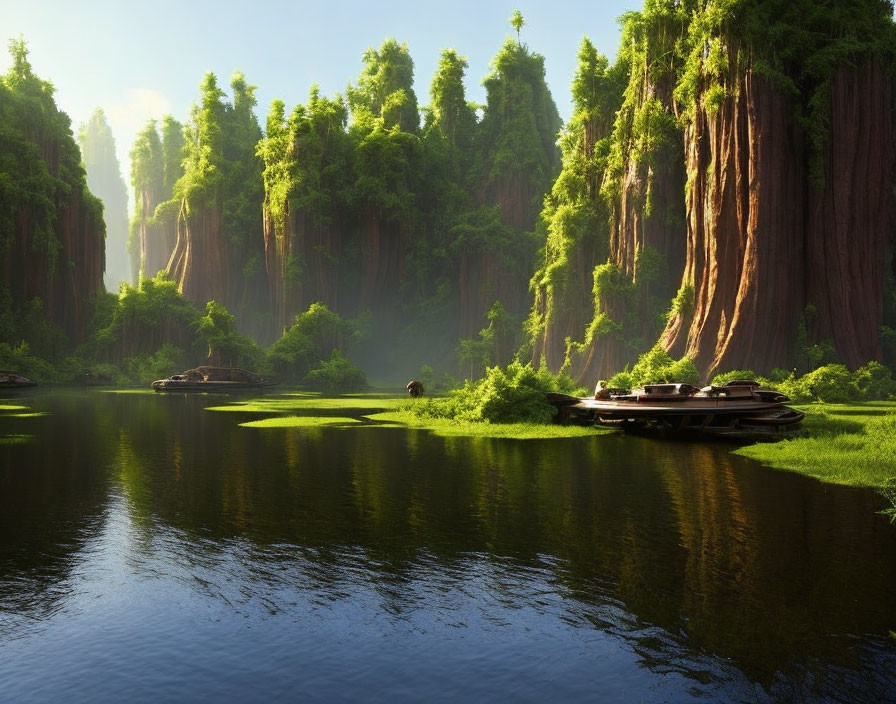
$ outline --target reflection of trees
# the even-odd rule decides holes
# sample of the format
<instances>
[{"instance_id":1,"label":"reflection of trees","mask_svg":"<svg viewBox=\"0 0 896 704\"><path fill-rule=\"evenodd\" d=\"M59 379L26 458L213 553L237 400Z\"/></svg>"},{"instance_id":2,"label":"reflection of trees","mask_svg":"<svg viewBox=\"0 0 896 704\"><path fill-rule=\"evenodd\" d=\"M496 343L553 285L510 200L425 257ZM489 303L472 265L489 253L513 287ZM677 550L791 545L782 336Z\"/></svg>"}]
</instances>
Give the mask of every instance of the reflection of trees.
<instances>
[{"instance_id":1,"label":"reflection of trees","mask_svg":"<svg viewBox=\"0 0 896 704\"><path fill-rule=\"evenodd\" d=\"M389 614L412 609L432 598L422 585L431 580L444 590L464 590L468 579L476 579L501 603L542 608L538 588L562 594L566 610L556 617L585 627L609 630L628 640L652 668L678 667L698 679L706 676L694 653L708 653L728 660L752 679L768 686L788 663L835 662L849 666L850 645L837 635L878 633L896 620L894 600L896 537L875 510L872 493L823 486L789 474L764 470L722 448L615 436L556 441L514 441L477 438L441 438L425 432L392 428L256 430L237 427L238 415L203 412L207 398L136 396L115 412L118 434L110 433L120 469L118 477L136 523L145 527L147 549L160 531L169 535L163 548L182 552L197 569L234 569L247 588L275 607L281 589L318 591L322 600L337 599L366 585Z\"/></svg>"},{"instance_id":2,"label":"reflection of trees","mask_svg":"<svg viewBox=\"0 0 896 704\"><path fill-rule=\"evenodd\" d=\"M850 666L855 664L853 648L845 646L849 636L880 632L896 618L892 587L896 580L893 558L896 539L876 514L873 493L832 487L784 473L758 468L746 459L694 447L687 470L664 472L677 513L682 543L687 552L680 611L688 616L686 630L690 638L713 652L732 658L751 677L768 683L786 663L820 660Z\"/></svg>"},{"instance_id":3,"label":"reflection of trees","mask_svg":"<svg viewBox=\"0 0 896 704\"><path fill-rule=\"evenodd\" d=\"M36 435L36 439L24 444L0 445L0 613L18 617L40 618L53 612L71 589L69 577L78 560L78 554L102 522L108 499L108 460L114 440L114 411L110 407L93 405L89 394L62 394L35 396L32 403L36 410L48 410L48 416L3 420L4 426L16 432L25 432ZM97 432L83 432L90 427Z\"/></svg>"}]
</instances>

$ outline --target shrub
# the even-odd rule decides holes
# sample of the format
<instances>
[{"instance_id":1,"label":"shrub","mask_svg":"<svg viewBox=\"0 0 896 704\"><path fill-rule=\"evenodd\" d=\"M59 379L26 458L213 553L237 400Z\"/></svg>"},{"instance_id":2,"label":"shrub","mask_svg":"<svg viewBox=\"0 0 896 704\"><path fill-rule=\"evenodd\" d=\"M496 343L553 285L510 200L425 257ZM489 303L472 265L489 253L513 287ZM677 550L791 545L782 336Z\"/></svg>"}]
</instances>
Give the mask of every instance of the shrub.
<instances>
[{"instance_id":1,"label":"shrub","mask_svg":"<svg viewBox=\"0 0 896 704\"><path fill-rule=\"evenodd\" d=\"M677 382L697 385L700 381L700 375L692 361L685 356L676 361L658 344L640 357L630 372L631 380L629 387L653 383L672 383ZM611 382L611 386L617 385Z\"/></svg>"},{"instance_id":2,"label":"shrub","mask_svg":"<svg viewBox=\"0 0 896 704\"><path fill-rule=\"evenodd\" d=\"M819 368L799 378L791 377L780 385L779 389L790 397L792 401L797 402L819 401L831 403L839 403L859 400L861 395L853 377L845 365L839 364L831 364Z\"/></svg>"},{"instance_id":3,"label":"shrub","mask_svg":"<svg viewBox=\"0 0 896 704\"><path fill-rule=\"evenodd\" d=\"M546 400L549 392L573 393L578 391L573 381L565 374L554 375L545 368L535 369L529 364L513 361L505 368L498 366L487 368L485 377L477 382L467 382L463 388L454 391L445 399L426 399L422 402L415 402L410 406L414 413L428 417L451 418L480 422L505 423L545 423L551 420L557 409Z\"/></svg>"},{"instance_id":4,"label":"shrub","mask_svg":"<svg viewBox=\"0 0 896 704\"><path fill-rule=\"evenodd\" d=\"M733 380L746 379L757 379L757 375L752 370L733 370L724 373L718 374L711 380L711 384L717 386L723 386Z\"/></svg>"},{"instance_id":5,"label":"shrub","mask_svg":"<svg viewBox=\"0 0 896 704\"><path fill-rule=\"evenodd\" d=\"M148 384L157 379L166 378L172 374L182 372L187 366L184 351L172 344L166 342L154 354L141 354L128 357L123 360L122 365L125 374L134 384Z\"/></svg>"},{"instance_id":6,"label":"shrub","mask_svg":"<svg viewBox=\"0 0 896 704\"><path fill-rule=\"evenodd\" d=\"M629 390L633 388L634 384L632 374L628 371L624 371L616 374L609 379L608 384L609 388L617 388Z\"/></svg>"},{"instance_id":7,"label":"shrub","mask_svg":"<svg viewBox=\"0 0 896 704\"><path fill-rule=\"evenodd\" d=\"M364 390L367 386L367 381L363 370L343 355L339 348L333 348L329 361L323 361L305 376L305 384L311 388L328 393L346 393Z\"/></svg>"},{"instance_id":8,"label":"shrub","mask_svg":"<svg viewBox=\"0 0 896 704\"><path fill-rule=\"evenodd\" d=\"M896 382L893 378L891 370L883 365L875 361L871 361L854 372L854 383L859 392L861 398L869 400L886 400L896 396Z\"/></svg>"},{"instance_id":9,"label":"shrub","mask_svg":"<svg viewBox=\"0 0 896 704\"><path fill-rule=\"evenodd\" d=\"M284 330L283 335L267 351L267 364L276 376L287 381L299 382L306 378L310 371L332 356L333 351L355 341L360 334L355 323L345 320L321 303L314 303L303 313L297 315L292 325Z\"/></svg>"}]
</instances>

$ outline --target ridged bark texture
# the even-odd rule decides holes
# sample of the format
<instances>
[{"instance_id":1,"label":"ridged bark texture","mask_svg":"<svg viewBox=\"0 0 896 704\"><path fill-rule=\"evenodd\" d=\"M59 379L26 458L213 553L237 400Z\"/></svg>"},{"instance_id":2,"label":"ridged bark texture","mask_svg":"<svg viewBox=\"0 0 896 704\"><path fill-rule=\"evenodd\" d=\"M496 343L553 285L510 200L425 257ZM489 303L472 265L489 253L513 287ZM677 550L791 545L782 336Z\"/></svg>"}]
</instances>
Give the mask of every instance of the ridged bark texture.
<instances>
[{"instance_id":1,"label":"ridged bark texture","mask_svg":"<svg viewBox=\"0 0 896 704\"><path fill-rule=\"evenodd\" d=\"M309 218L289 211L289 203L285 203L285 224L282 232L278 233L274 221L266 207L264 215L265 266L275 334L279 334L294 321L295 316L309 307L312 303L321 302L334 311L340 311L340 286L338 262L342 254L340 227L323 227L312 224ZM300 260L302 270L300 275L294 279L289 269L290 260Z\"/></svg>"},{"instance_id":2,"label":"ridged bark texture","mask_svg":"<svg viewBox=\"0 0 896 704\"><path fill-rule=\"evenodd\" d=\"M838 71L831 82L829 136L822 157L825 184L821 189L808 178L806 137L796 124L790 100L767 79L748 70L739 80L735 97L725 100L713 115L700 108L686 131L688 246L683 283L694 286L694 311L684 310L672 315L661 342L673 357L687 354L708 379L721 370L750 368L760 373L794 364L797 330L807 305L815 306L809 342L831 338L842 361L853 368L880 356L879 333L886 238L893 224L893 147L890 80L875 61Z\"/></svg>"},{"instance_id":3,"label":"ridged bark texture","mask_svg":"<svg viewBox=\"0 0 896 704\"><path fill-rule=\"evenodd\" d=\"M9 292L14 301L25 301L38 298L42 301L45 314L48 320L57 325L75 342L83 341L87 322L86 311L89 301L104 291L103 276L105 265L105 228L101 213L80 185L73 184L64 200L56 204L56 215L53 230L60 247L52 270L49 257L35 250L33 213L26 207L15 215L15 226L2 257L2 284ZM50 172L59 176L58 144L42 144L41 150Z\"/></svg>"},{"instance_id":4,"label":"ridged bark texture","mask_svg":"<svg viewBox=\"0 0 896 704\"><path fill-rule=\"evenodd\" d=\"M174 250L168 264L168 276L177 283L179 289L184 296L203 310L208 300L215 300L233 312L237 310L231 278L231 254L229 245L222 233L220 207L213 202L188 208L185 203L177 220L177 238Z\"/></svg>"},{"instance_id":5,"label":"ridged bark texture","mask_svg":"<svg viewBox=\"0 0 896 704\"><path fill-rule=\"evenodd\" d=\"M810 341L832 340L842 362L852 368L882 357L878 331L882 323L882 302L888 240L894 233L893 178L894 174L893 94L892 82L878 61L870 61L859 67L839 69L832 80L830 91L830 134L823 157L824 187L810 191L807 236L807 303L815 306L816 314L807 317L807 330Z\"/></svg>"},{"instance_id":6,"label":"ridged bark texture","mask_svg":"<svg viewBox=\"0 0 896 704\"><path fill-rule=\"evenodd\" d=\"M401 287L405 275L408 251L408 235L400 222L385 220L375 206L367 206L361 219L360 234L360 282L358 310L397 310L400 301Z\"/></svg>"}]
</instances>

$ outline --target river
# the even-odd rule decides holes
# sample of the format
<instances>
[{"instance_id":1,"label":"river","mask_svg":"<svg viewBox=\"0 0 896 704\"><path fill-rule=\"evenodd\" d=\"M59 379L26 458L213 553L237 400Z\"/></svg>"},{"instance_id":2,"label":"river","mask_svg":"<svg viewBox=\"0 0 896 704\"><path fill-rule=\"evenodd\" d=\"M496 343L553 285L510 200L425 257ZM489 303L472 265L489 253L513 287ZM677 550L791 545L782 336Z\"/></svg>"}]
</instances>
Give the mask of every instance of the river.
<instances>
[{"instance_id":1,"label":"river","mask_svg":"<svg viewBox=\"0 0 896 704\"><path fill-rule=\"evenodd\" d=\"M833 702L896 701L896 566L896 529L879 513L883 500L872 491L826 485L730 454L730 446L607 435L571 439L523 440L453 437L367 423L356 427L252 428L239 425L260 415L206 411L227 397L70 390L38 393L2 402L29 407L0 415L0 702L372 701Z\"/></svg>"}]
</instances>

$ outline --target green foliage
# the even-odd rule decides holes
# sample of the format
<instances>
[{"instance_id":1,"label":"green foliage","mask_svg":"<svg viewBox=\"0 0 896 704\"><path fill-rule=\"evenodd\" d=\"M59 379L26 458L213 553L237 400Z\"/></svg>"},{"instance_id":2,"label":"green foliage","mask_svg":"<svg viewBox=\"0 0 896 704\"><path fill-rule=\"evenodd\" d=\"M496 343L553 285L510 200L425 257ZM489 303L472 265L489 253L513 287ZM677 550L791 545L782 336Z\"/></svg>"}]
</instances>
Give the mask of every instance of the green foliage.
<instances>
[{"instance_id":1,"label":"green foliage","mask_svg":"<svg viewBox=\"0 0 896 704\"><path fill-rule=\"evenodd\" d=\"M470 365L470 379L474 379L474 368L487 367L491 364L499 364L506 360L520 344L521 321L518 316L510 314L499 300L495 302L485 316L489 324L478 332L478 338L463 338L459 340L457 350L458 361L463 369L468 361Z\"/></svg>"},{"instance_id":2,"label":"green foliage","mask_svg":"<svg viewBox=\"0 0 896 704\"><path fill-rule=\"evenodd\" d=\"M649 351L640 356L636 364L631 368L630 375L631 379L628 388L653 383L687 383L695 385L700 384L700 376L698 371L691 360L686 357L675 360L658 344ZM611 381L611 386L616 384Z\"/></svg>"},{"instance_id":3,"label":"green foliage","mask_svg":"<svg viewBox=\"0 0 896 704\"><path fill-rule=\"evenodd\" d=\"M45 382L56 380L56 372L53 365L40 357L33 355L27 342L23 341L16 345L11 345L5 342L0 342L0 368L14 371L34 381Z\"/></svg>"},{"instance_id":4,"label":"green foliage","mask_svg":"<svg viewBox=\"0 0 896 704\"><path fill-rule=\"evenodd\" d=\"M198 337L208 346L207 362L217 366L228 366L252 369L257 368L262 359L262 352L254 340L237 332L235 317L221 304L213 300L207 302L206 315L200 318L197 324Z\"/></svg>"},{"instance_id":5,"label":"green foliage","mask_svg":"<svg viewBox=\"0 0 896 704\"><path fill-rule=\"evenodd\" d=\"M348 87L347 96L352 115L353 123L365 132L378 128L414 133L419 131L420 121L415 94L413 90L413 62L406 44L400 44L394 39L386 39L378 51L370 47L363 56L364 66L357 85Z\"/></svg>"},{"instance_id":6,"label":"green foliage","mask_svg":"<svg viewBox=\"0 0 896 704\"><path fill-rule=\"evenodd\" d=\"M806 417L802 424L802 436L774 443L759 443L738 449L736 453L750 457L773 467L802 473L826 482L857 486L876 487L892 486L893 470L893 458L896 454L896 404L883 402L865 402L846 405L813 405L803 407Z\"/></svg>"},{"instance_id":7,"label":"green foliage","mask_svg":"<svg viewBox=\"0 0 896 704\"><path fill-rule=\"evenodd\" d=\"M896 477L889 477L886 481L881 489L881 493L884 497L891 505L891 507L883 509L881 513L888 516L892 524L896 524ZM890 631L891 638L896 639L896 633Z\"/></svg>"},{"instance_id":8,"label":"green foliage","mask_svg":"<svg viewBox=\"0 0 896 704\"><path fill-rule=\"evenodd\" d=\"M505 368L495 366L487 369L485 377L477 383L467 382L463 388L452 392L447 398L439 399L426 398L410 407L417 415L438 418L453 418L467 421L497 423L545 423L550 421L556 410L547 400L547 393L553 391L571 393L576 390L573 380L564 375L554 375L544 368L536 370L530 365L515 360Z\"/></svg>"},{"instance_id":9,"label":"green foliage","mask_svg":"<svg viewBox=\"0 0 896 704\"><path fill-rule=\"evenodd\" d=\"M831 364L820 367L800 377L792 373L787 378L772 384L795 403L805 403L813 401L828 403L839 403L872 400L884 400L896 398L896 383L893 379L891 370L877 362L872 361L851 373L843 364Z\"/></svg>"},{"instance_id":10,"label":"green foliage","mask_svg":"<svg viewBox=\"0 0 896 704\"><path fill-rule=\"evenodd\" d=\"M80 150L72 137L70 117L58 110L54 101L52 85L36 76L28 60L28 50L24 39L12 39L9 44L12 65L8 73L0 78L0 254L12 245L12 236L19 226L27 226L26 235L31 255L44 259L50 276L58 272L57 266L69 263L58 261L63 249L56 233L57 211L63 208L73 191L83 193L82 201L86 217L93 217L95 225L92 229L102 236L102 204L88 194ZM44 154L52 154L52 159L45 159Z\"/></svg>"},{"instance_id":11,"label":"green foliage","mask_svg":"<svg viewBox=\"0 0 896 704\"><path fill-rule=\"evenodd\" d=\"M338 348L333 348L329 360L320 362L317 367L308 372L304 381L309 388L332 394L347 393L362 391L367 388L367 380L363 370L347 358L343 354Z\"/></svg>"},{"instance_id":12,"label":"green foliage","mask_svg":"<svg viewBox=\"0 0 896 704\"><path fill-rule=\"evenodd\" d=\"M754 380L758 380L758 376L751 370L732 370L727 372L718 374L713 377L710 384L717 386L723 386L733 380L746 380L750 379Z\"/></svg>"},{"instance_id":13,"label":"green foliage","mask_svg":"<svg viewBox=\"0 0 896 704\"><path fill-rule=\"evenodd\" d=\"M556 146L557 134L561 125L559 114L545 82L544 59L541 55L532 53L518 43L508 40L493 60L491 73L483 81L487 94L487 103L481 126L481 138L484 149L479 169L483 180L492 186L512 177L523 177L540 192L547 192L560 166L560 155Z\"/></svg>"},{"instance_id":14,"label":"green foliage","mask_svg":"<svg viewBox=\"0 0 896 704\"><path fill-rule=\"evenodd\" d=\"M283 335L267 350L267 364L278 378L295 383L302 383L312 369L319 367L324 360L332 358L334 350L348 349L356 343L360 336L360 321L346 321L321 303L313 303L307 311L296 316L294 323L283 331Z\"/></svg>"},{"instance_id":15,"label":"green foliage","mask_svg":"<svg viewBox=\"0 0 896 704\"><path fill-rule=\"evenodd\" d=\"M128 357L150 357L165 344L172 345L192 355L198 355L195 332L202 314L178 292L176 284L161 273L154 278L142 278L137 286L124 285L105 326L99 329L93 342L94 353L100 361L118 362Z\"/></svg>"},{"instance_id":16,"label":"green foliage","mask_svg":"<svg viewBox=\"0 0 896 704\"><path fill-rule=\"evenodd\" d=\"M519 42L519 37L521 29L525 25L525 21L521 12L518 9L513 12L509 21L514 30L516 31L518 44Z\"/></svg>"},{"instance_id":17,"label":"green foliage","mask_svg":"<svg viewBox=\"0 0 896 704\"><path fill-rule=\"evenodd\" d=\"M820 367L799 378L793 378L780 384L778 388L795 402L818 401L833 403L839 403L857 400L859 396L859 391L852 376L847 368L839 363Z\"/></svg>"},{"instance_id":18,"label":"green foliage","mask_svg":"<svg viewBox=\"0 0 896 704\"><path fill-rule=\"evenodd\" d=\"M682 284L672 301L671 312L684 318L688 318L693 315L695 307L695 292L693 282L687 282Z\"/></svg>"},{"instance_id":19,"label":"green foliage","mask_svg":"<svg viewBox=\"0 0 896 704\"><path fill-rule=\"evenodd\" d=\"M896 398L896 382L893 378L893 372L887 367L875 361L871 361L853 372L853 381L859 393L859 398L866 400L884 400Z\"/></svg>"},{"instance_id":20,"label":"green foliage","mask_svg":"<svg viewBox=\"0 0 896 704\"><path fill-rule=\"evenodd\" d=\"M121 361L121 367L127 379L136 384L147 385L155 380L169 377L173 373L178 373L189 366L188 356L181 348L169 343L164 343L155 352L137 354L126 357Z\"/></svg>"}]
</instances>

